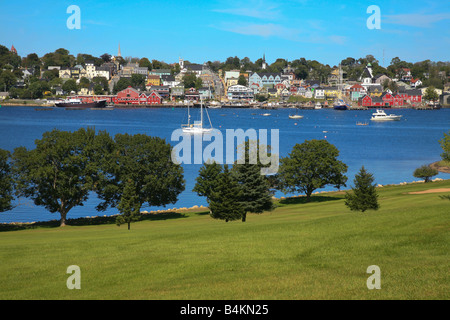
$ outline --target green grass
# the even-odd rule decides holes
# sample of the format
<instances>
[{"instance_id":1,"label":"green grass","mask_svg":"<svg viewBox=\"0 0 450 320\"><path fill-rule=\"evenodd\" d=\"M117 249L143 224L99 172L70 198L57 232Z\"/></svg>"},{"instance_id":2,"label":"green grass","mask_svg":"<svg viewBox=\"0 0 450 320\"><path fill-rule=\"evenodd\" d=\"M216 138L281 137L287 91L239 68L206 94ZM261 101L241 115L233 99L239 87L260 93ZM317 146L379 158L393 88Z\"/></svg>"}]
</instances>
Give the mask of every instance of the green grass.
<instances>
[{"instance_id":1,"label":"green grass","mask_svg":"<svg viewBox=\"0 0 450 320\"><path fill-rule=\"evenodd\" d=\"M260 215L248 215L246 223L215 221L208 214L188 213L169 219L146 220L132 224L130 232L125 226L119 227L112 224L83 226L47 227L18 231L0 232L0 299L165 299L169 300L190 299L273 299L277 300L298 299L449 299L449 217L450 200L440 197L449 193L439 193L412 195L406 193L434 188L450 188L450 180L438 182L379 188L381 210L362 213L352 212L345 207L342 192L316 195L311 203L305 203L301 197L281 202L276 210ZM81 290L69 290L66 286L67 277L66 270L69 265L78 265L81 269ZM368 290L366 282L369 275L366 271L369 265L378 265L381 270L381 290Z\"/></svg>"}]
</instances>

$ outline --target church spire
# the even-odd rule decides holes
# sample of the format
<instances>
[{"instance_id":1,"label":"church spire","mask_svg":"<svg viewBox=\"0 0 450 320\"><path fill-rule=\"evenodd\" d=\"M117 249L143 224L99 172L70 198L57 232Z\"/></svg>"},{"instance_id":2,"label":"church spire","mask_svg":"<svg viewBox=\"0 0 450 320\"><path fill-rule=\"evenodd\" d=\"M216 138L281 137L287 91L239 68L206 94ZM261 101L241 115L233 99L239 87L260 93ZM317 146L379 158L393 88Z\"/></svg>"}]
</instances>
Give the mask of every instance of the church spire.
<instances>
[{"instance_id":1,"label":"church spire","mask_svg":"<svg viewBox=\"0 0 450 320\"><path fill-rule=\"evenodd\" d=\"M119 41L118 53L118 57L121 57L121 50L120 43Z\"/></svg>"}]
</instances>

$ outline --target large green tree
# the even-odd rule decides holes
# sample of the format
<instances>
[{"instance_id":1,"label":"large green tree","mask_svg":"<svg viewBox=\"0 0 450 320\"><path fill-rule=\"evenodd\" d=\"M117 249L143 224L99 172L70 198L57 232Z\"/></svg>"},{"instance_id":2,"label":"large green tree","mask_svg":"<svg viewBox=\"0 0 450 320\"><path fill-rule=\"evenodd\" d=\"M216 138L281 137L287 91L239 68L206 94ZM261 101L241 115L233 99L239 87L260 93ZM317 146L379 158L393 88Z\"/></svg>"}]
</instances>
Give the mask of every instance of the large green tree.
<instances>
[{"instance_id":1,"label":"large green tree","mask_svg":"<svg viewBox=\"0 0 450 320\"><path fill-rule=\"evenodd\" d=\"M423 165L415 170L413 174L414 177L424 179L425 183L426 183L430 182L431 178L439 173L438 172L436 169L434 169L427 165Z\"/></svg>"},{"instance_id":2,"label":"large green tree","mask_svg":"<svg viewBox=\"0 0 450 320\"><path fill-rule=\"evenodd\" d=\"M14 186L12 177L11 168L9 161L10 155L9 151L0 149L0 212L8 211L12 209L12 201L14 198L13 194L13 190Z\"/></svg>"},{"instance_id":3,"label":"large green tree","mask_svg":"<svg viewBox=\"0 0 450 320\"><path fill-rule=\"evenodd\" d=\"M108 151L103 153L102 158L96 161L99 170L98 174L99 180L96 186L96 191L101 202L97 209L104 212L108 207L116 207L128 216L132 211L134 218L139 214L142 206L146 203L150 206L163 206L176 203L178 195L185 189L182 166L178 164L174 164L171 160L172 147L163 139L142 134L133 135L125 134L117 134L113 139L105 135L101 137L102 143Z\"/></svg>"},{"instance_id":4,"label":"large green tree","mask_svg":"<svg viewBox=\"0 0 450 320\"><path fill-rule=\"evenodd\" d=\"M353 211L359 211L364 212L368 210L378 210L379 206L378 201L378 196L376 191L376 187L374 183L374 178L372 174L366 171L366 170L363 166L355 177L354 182L354 187L352 189L353 193L347 192L345 197L346 199L345 204Z\"/></svg>"},{"instance_id":5,"label":"large green tree","mask_svg":"<svg viewBox=\"0 0 450 320\"><path fill-rule=\"evenodd\" d=\"M31 198L37 206L43 206L52 213L60 213L60 226L65 226L67 215L73 207L80 206L87 200L94 181L95 171L93 166L95 131L91 129L80 129L74 132L68 132L55 129L44 133L42 139L35 141L36 148L31 150L21 147L15 149L12 158L18 195Z\"/></svg>"},{"instance_id":6,"label":"large green tree","mask_svg":"<svg viewBox=\"0 0 450 320\"><path fill-rule=\"evenodd\" d=\"M323 188L327 185L332 185L337 188L344 186L347 180L345 174L347 171L347 165L337 159L339 155L339 151L336 147L325 140L310 140L300 144L296 144L289 155L280 160L279 176L279 188L285 193L291 192L295 193L298 192L305 193L308 201L310 201L311 194L317 189Z\"/></svg>"}]
</instances>

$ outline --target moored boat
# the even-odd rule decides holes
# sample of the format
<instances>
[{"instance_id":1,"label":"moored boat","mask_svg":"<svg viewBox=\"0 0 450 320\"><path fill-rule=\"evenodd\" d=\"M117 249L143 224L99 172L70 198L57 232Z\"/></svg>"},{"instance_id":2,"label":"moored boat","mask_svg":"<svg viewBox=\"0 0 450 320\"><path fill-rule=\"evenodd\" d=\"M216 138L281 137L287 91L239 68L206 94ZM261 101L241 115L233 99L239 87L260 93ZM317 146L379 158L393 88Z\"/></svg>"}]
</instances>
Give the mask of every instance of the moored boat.
<instances>
[{"instance_id":1,"label":"moored boat","mask_svg":"<svg viewBox=\"0 0 450 320\"><path fill-rule=\"evenodd\" d=\"M379 109L377 109L375 113L372 114L371 121L397 121L401 120L402 116L402 115L389 114L389 115L384 112L383 110Z\"/></svg>"},{"instance_id":2,"label":"moored boat","mask_svg":"<svg viewBox=\"0 0 450 320\"><path fill-rule=\"evenodd\" d=\"M84 108L88 109L88 108L92 109L101 108L105 108L106 106L106 100L101 100L87 103L83 103L81 99L76 99L70 98L72 99L67 99L62 102L56 103L55 104L56 107L61 108L71 108L84 109Z\"/></svg>"}]
</instances>

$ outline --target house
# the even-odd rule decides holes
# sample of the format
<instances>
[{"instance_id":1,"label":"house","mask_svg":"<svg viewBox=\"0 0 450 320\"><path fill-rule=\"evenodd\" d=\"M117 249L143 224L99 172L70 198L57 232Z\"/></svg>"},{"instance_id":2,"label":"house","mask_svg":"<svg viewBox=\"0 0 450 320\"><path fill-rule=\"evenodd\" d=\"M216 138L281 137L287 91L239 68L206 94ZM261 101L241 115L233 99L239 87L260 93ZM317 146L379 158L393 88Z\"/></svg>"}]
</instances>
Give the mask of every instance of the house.
<instances>
[{"instance_id":1,"label":"house","mask_svg":"<svg viewBox=\"0 0 450 320\"><path fill-rule=\"evenodd\" d=\"M200 96L198 92L195 88L191 88L187 90L186 89L184 96L185 96L185 100L192 101L196 101L198 102L200 98Z\"/></svg>"},{"instance_id":2,"label":"house","mask_svg":"<svg viewBox=\"0 0 450 320\"><path fill-rule=\"evenodd\" d=\"M282 82L281 75L280 73L253 73L249 78L248 82L252 84L255 83L261 86L266 84L270 84L275 85Z\"/></svg>"},{"instance_id":3,"label":"house","mask_svg":"<svg viewBox=\"0 0 450 320\"><path fill-rule=\"evenodd\" d=\"M200 76L203 72L204 66L201 64L188 64L190 65L186 65L186 69L188 73L189 72L196 74L196 76Z\"/></svg>"},{"instance_id":4,"label":"house","mask_svg":"<svg viewBox=\"0 0 450 320\"><path fill-rule=\"evenodd\" d=\"M254 93L253 89L250 88L245 86L239 85L232 85L234 86L230 86L227 90L227 96L229 100L252 100L254 97Z\"/></svg>"},{"instance_id":5,"label":"house","mask_svg":"<svg viewBox=\"0 0 450 320\"><path fill-rule=\"evenodd\" d=\"M201 87L203 88L199 88L198 91L201 99L205 100L213 98L213 94L211 89L208 87Z\"/></svg>"},{"instance_id":6,"label":"house","mask_svg":"<svg viewBox=\"0 0 450 320\"><path fill-rule=\"evenodd\" d=\"M147 80L146 86L146 90L149 90L149 87L154 86L160 86L161 84L161 79L159 75L148 75Z\"/></svg>"},{"instance_id":7,"label":"house","mask_svg":"<svg viewBox=\"0 0 450 320\"><path fill-rule=\"evenodd\" d=\"M415 79L413 77L410 81L410 85L412 88L416 88L422 86L422 82L419 78Z\"/></svg>"},{"instance_id":8,"label":"house","mask_svg":"<svg viewBox=\"0 0 450 320\"><path fill-rule=\"evenodd\" d=\"M112 101L116 104L139 104L139 102L140 92L130 86L130 87L127 88L117 93L116 97Z\"/></svg>"},{"instance_id":9,"label":"house","mask_svg":"<svg viewBox=\"0 0 450 320\"><path fill-rule=\"evenodd\" d=\"M383 89L381 85L375 85L367 87L368 91L367 89L368 95L370 95L372 97L381 97L381 96L383 93Z\"/></svg>"},{"instance_id":10,"label":"house","mask_svg":"<svg viewBox=\"0 0 450 320\"><path fill-rule=\"evenodd\" d=\"M384 75L378 75L375 77L375 81L374 81L376 84L383 85L383 83L386 81L390 81L388 82L393 81L388 76L383 74Z\"/></svg>"},{"instance_id":11,"label":"house","mask_svg":"<svg viewBox=\"0 0 450 320\"><path fill-rule=\"evenodd\" d=\"M150 92L153 91L157 92L160 97L160 98L165 99L169 98L170 93L170 89L169 86L150 86L149 89L146 90ZM147 86L146 87L147 89Z\"/></svg>"},{"instance_id":12,"label":"house","mask_svg":"<svg viewBox=\"0 0 450 320\"><path fill-rule=\"evenodd\" d=\"M161 81L163 86L170 86L168 87L172 88L179 84L181 82L177 81L176 81L175 77L171 75L162 75L160 81Z\"/></svg>"},{"instance_id":13,"label":"house","mask_svg":"<svg viewBox=\"0 0 450 320\"><path fill-rule=\"evenodd\" d=\"M176 85L171 88L171 93L172 97L176 97L181 98L185 93L185 89L184 85L180 84Z\"/></svg>"},{"instance_id":14,"label":"house","mask_svg":"<svg viewBox=\"0 0 450 320\"><path fill-rule=\"evenodd\" d=\"M411 70L408 68L401 68L396 71L397 80L398 79L404 81L409 82L412 78Z\"/></svg>"},{"instance_id":15,"label":"house","mask_svg":"<svg viewBox=\"0 0 450 320\"><path fill-rule=\"evenodd\" d=\"M361 98L364 97L367 93L367 92L366 88L365 88L359 84L355 84L348 89L349 94L352 101L358 101L360 97Z\"/></svg>"},{"instance_id":16,"label":"house","mask_svg":"<svg viewBox=\"0 0 450 320\"><path fill-rule=\"evenodd\" d=\"M156 75L162 78L162 76L170 76L171 74L171 70L169 69L154 69L148 72L149 75Z\"/></svg>"},{"instance_id":17,"label":"house","mask_svg":"<svg viewBox=\"0 0 450 320\"><path fill-rule=\"evenodd\" d=\"M365 97L360 98L358 102L359 106L370 108L377 107L386 107L386 106L381 97L372 97L368 95L363 96Z\"/></svg>"},{"instance_id":18,"label":"house","mask_svg":"<svg viewBox=\"0 0 450 320\"><path fill-rule=\"evenodd\" d=\"M72 69L66 68L62 69L60 69L59 72L59 78L64 79L70 79L72 77L71 70Z\"/></svg>"},{"instance_id":19,"label":"house","mask_svg":"<svg viewBox=\"0 0 450 320\"><path fill-rule=\"evenodd\" d=\"M286 87L284 84L280 83L279 83L274 86L277 91L277 94L280 95L281 93Z\"/></svg>"},{"instance_id":20,"label":"house","mask_svg":"<svg viewBox=\"0 0 450 320\"><path fill-rule=\"evenodd\" d=\"M271 97L277 97L278 95L278 90L277 92L276 88L269 88L267 91L267 92L270 98Z\"/></svg>"},{"instance_id":21,"label":"house","mask_svg":"<svg viewBox=\"0 0 450 320\"><path fill-rule=\"evenodd\" d=\"M314 91L314 98L317 99L325 99L325 89L321 87L317 87Z\"/></svg>"},{"instance_id":22,"label":"house","mask_svg":"<svg viewBox=\"0 0 450 320\"><path fill-rule=\"evenodd\" d=\"M284 88L279 94L280 97L284 100L288 100L291 95L291 93L289 89L290 88Z\"/></svg>"},{"instance_id":23,"label":"house","mask_svg":"<svg viewBox=\"0 0 450 320\"><path fill-rule=\"evenodd\" d=\"M324 90L324 94L327 99L333 98L337 98L339 94L339 90L338 88L333 86L334 87L325 87Z\"/></svg>"},{"instance_id":24,"label":"house","mask_svg":"<svg viewBox=\"0 0 450 320\"><path fill-rule=\"evenodd\" d=\"M145 101L145 103L143 104L152 105L156 105L161 104L163 99L162 98L157 92L153 90L154 91L142 93L141 96L141 101ZM145 99L145 100L143 99L144 97Z\"/></svg>"}]
</instances>

